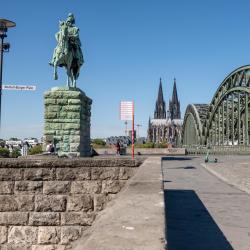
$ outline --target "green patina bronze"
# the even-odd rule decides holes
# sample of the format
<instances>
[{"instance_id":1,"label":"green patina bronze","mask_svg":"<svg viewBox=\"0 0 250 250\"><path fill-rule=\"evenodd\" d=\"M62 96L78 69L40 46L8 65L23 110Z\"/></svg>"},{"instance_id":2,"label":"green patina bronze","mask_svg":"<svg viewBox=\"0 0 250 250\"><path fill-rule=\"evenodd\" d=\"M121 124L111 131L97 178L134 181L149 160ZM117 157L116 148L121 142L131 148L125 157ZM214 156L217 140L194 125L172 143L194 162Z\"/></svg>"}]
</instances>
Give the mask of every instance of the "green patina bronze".
<instances>
[{"instance_id":1,"label":"green patina bronze","mask_svg":"<svg viewBox=\"0 0 250 250\"><path fill-rule=\"evenodd\" d=\"M68 87L76 88L76 81L79 76L80 69L84 62L83 56L81 48L81 42L79 36L79 28L75 26L75 19L74 14L70 13L65 21L59 21L59 32L57 32L55 36L57 41L57 45L54 51L52 59L49 64L54 67L54 79L58 80L57 67L65 67L68 77L67 82Z\"/></svg>"},{"instance_id":2,"label":"green patina bronze","mask_svg":"<svg viewBox=\"0 0 250 250\"><path fill-rule=\"evenodd\" d=\"M84 92L77 88L59 87L54 87L49 91L45 92L44 96L45 102L45 112L44 116L45 122L44 130L45 142L50 141L54 142L58 155L91 156L90 139L90 128L91 106L92 100L86 96Z\"/></svg>"}]
</instances>

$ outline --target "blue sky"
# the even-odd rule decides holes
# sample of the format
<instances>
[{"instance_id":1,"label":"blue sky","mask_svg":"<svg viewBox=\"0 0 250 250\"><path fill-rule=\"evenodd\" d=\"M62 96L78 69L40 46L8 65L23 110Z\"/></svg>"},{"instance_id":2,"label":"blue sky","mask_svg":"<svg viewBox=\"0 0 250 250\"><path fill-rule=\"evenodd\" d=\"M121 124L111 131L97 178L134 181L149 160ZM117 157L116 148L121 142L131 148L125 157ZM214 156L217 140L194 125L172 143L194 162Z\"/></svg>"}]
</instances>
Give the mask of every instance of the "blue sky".
<instances>
[{"instance_id":1,"label":"blue sky","mask_svg":"<svg viewBox=\"0 0 250 250\"><path fill-rule=\"evenodd\" d=\"M91 132L91 137L102 137L124 134L124 122L119 120L119 100L135 100L135 124L141 124L140 135L145 137L149 116L153 115L160 77L162 77L164 96L167 104L171 95L174 76L177 80L177 88L183 116L188 103L209 103L220 82L234 69L250 63L250 35L249 16L250 2L246 0L211 0L207 1L189 0L105 0L52 0L35 1L31 0L18 0L6 1L0 0L0 17L15 21L18 26L9 30L7 39L11 44L11 51L4 55L4 69L3 82L18 84L37 84L37 92L3 91L2 100L2 122L0 134L1 138L34 136L40 138L43 133L43 93L54 86L62 86L66 84L66 74L63 70L59 70L59 81L53 81L53 68L47 64L51 58L56 42L54 36L58 29L58 21L66 18L69 12L73 12L76 17L76 24L80 29L80 35L85 62L78 80L78 86L93 100L91 121L92 125Z\"/></svg>"}]
</instances>

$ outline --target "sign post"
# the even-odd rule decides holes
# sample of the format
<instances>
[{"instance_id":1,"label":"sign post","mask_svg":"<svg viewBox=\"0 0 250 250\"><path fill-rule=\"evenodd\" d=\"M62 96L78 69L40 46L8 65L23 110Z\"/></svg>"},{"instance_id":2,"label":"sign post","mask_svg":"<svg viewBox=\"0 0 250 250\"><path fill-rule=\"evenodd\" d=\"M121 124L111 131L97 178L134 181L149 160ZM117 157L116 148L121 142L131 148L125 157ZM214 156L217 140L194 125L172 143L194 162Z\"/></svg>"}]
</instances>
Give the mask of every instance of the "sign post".
<instances>
[{"instance_id":1,"label":"sign post","mask_svg":"<svg viewBox=\"0 0 250 250\"><path fill-rule=\"evenodd\" d=\"M134 102L132 102L132 159L134 159Z\"/></svg>"},{"instance_id":2,"label":"sign post","mask_svg":"<svg viewBox=\"0 0 250 250\"><path fill-rule=\"evenodd\" d=\"M120 120L131 121L132 121L132 131L131 135L132 143L132 159L134 159L134 101L121 101L120 106Z\"/></svg>"}]
</instances>

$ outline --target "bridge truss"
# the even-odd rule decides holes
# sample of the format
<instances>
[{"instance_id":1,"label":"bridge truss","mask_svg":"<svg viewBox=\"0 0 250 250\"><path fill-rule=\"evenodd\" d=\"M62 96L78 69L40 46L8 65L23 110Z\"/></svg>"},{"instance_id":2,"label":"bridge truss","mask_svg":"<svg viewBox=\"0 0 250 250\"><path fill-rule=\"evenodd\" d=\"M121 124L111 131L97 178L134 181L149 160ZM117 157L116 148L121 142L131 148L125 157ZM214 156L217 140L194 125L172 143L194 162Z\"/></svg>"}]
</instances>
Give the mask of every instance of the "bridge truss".
<instances>
[{"instance_id":1,"label":"bridge truss","mask_svg":"<svg viewBox=\"0 0 250 250\"><path fill-rule=\"evenodd\" d=\"M250 92L250 64L237 69L227 76L220 85L215 94L210 104L211 105L199 104L188 105L184 118L183 129L183 145L200 145L223 146L250 145L250 116L249 112Z\"/></svg>"}]
</instances>

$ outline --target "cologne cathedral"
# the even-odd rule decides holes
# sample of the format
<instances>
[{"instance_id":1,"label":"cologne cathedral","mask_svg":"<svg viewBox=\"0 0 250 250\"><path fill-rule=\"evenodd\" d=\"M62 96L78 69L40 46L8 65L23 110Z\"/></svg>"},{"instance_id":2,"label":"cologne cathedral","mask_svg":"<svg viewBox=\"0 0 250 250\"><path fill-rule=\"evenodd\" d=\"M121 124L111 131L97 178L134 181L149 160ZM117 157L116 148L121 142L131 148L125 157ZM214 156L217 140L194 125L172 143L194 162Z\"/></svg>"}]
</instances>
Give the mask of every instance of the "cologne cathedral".
<instances>
[{"instance_id":1,"label":"cologne cathedral","mask_svg":"<svg viewBox=\"0 0 250 250\"><path fill-rule=\"evenodd\" d=\"M154 115L154 119L149 118L148 130L147 139L148 142L161 143L166 143L170 144L174 146L178 146L181 140L182 118L181 120L180 103L178 97L176 83L176 79L174 79L172 98L169 102L169 107L166 111L166 104L164 100L162 86L162 82L160 78L158 96L155 107Z\"/></svg>"}]
</instances>

